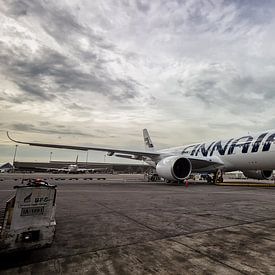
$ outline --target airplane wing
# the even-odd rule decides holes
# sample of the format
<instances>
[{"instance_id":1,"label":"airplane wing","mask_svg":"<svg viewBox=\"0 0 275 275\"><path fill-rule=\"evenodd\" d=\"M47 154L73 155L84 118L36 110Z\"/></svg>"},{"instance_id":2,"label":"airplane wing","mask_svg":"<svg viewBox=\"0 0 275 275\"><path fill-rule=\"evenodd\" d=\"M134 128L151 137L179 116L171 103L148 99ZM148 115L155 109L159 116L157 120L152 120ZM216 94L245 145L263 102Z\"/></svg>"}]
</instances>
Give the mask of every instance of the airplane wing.
<instances>
[{"instance_id":1,"label":"airplane wing","mask_svg":"<svg viewBox=\"0 0 275 275\"><path fill-rule=\"evenodd\" d=\"M129 155L134 156L135 159L142 159L142 157L148 157L154 159L160 156L160 153L154 152L143 151L131 150L118 149L102 147L84 146L74 146L70 145L54 144L41 143L33 142L29 142L19 141L14 139L10 137L9 133L7 131L7 135L10 140L14 142L22 144L26 144L32 146L47 147L52 148L67 149L83 151L93 150L96 151L103 151L108 152L108 155L111 156L115 154L115 153Z\"/></svg>"},{"instance_id":2,"label":"airplane wing","mask_svg":"<svg viewBox=\"0 0 275 275\"><path fill-rule=\"evenodd\" d=\"M108 152L109 157L113 155L120 157L131 159L142 160L150 159L156 163L161 159L169 156L174 155L173 154L150 151L143 151L129 150L110 148L103 147L83 146L79 146L56 144L49 144L45 143L29 142L19 141L14 139L10 137L9 133L7 131L7 135L10 140L17 143L24 144L32 146L46 147L53 148L66 149L87 151L90 150L99 151L103 151ZM185 157L189 159L192 165L192 169L195 171L199 171L207 169L210 170L215 169L224 165L224 164L219 158L214 156L212 157L202 157L186 155L179 155Z\"/></svg>"}]
</instances>

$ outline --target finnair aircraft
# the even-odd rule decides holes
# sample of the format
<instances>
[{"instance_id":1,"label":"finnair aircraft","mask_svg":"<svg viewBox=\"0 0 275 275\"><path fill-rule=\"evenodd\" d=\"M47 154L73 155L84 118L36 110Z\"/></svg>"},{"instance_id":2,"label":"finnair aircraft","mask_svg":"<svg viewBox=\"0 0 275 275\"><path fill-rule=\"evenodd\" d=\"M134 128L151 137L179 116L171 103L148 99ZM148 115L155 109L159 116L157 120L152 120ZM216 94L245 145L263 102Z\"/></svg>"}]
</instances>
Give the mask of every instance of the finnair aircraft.
<instances>
[{"instance_id":1,"label":"finnair aircraft","mask_svg":"<svg viewBox=\"0 0 275 275\"><path fill-rule=\"evenodd\" d=\"M100 147L90 147L54 144L50 144L30 142L18 141L13 139L7 134L10 140L18 143L36 146L66 149L81 150L85 151L90 150L103 151L108 152L108 155L144 161L155 168L158 175L168 181L182 181L188 178L191 173L214 173L212 181L223 181L222 176L223 172L241 170L246 177L256 179L271 179L275 166L275 130L267 131L251 135L244 135L239 137L205 143L198 143L177 147L160 150L155 150L154 146L148 133L147 129L143 129L143 134L146 150L142 151L120 149Z\"/></svg>"}]
</instances>

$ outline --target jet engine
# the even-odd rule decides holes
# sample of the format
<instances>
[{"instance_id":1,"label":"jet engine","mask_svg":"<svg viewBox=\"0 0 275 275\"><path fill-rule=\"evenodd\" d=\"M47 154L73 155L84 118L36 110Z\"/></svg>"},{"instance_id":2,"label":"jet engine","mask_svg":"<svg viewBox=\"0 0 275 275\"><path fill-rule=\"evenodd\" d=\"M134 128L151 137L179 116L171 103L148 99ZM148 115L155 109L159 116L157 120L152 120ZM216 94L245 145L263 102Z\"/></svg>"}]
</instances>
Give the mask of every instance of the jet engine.
<instances>
[{"instance_id":1,"label":"jet engine","mask_svg":"<svg viewBox=\"0 0 275 275\"><path fill-rule=\"evenodd\" d=\"M165 178L165 179L174 181L175 180L183 180L187 178L190 174L192 169L192 166L190 160L186 158L177 156L171 156L165 158L158 162L156 168L157 174L161 177Z\"/></svg>"},{"instance_id":2,"label":"jet engine","mask_svg":"<svg viewBox=\"0 0 275 275\"><path fill-rule=\"evenodd\" d=\"M266 180L271 179L273 175L273 171L271 170L246 170L248 171L243 171L243 174L248 178L256 179L260 180L264 180L264 179Z\"/></svg>"}]
</instances>

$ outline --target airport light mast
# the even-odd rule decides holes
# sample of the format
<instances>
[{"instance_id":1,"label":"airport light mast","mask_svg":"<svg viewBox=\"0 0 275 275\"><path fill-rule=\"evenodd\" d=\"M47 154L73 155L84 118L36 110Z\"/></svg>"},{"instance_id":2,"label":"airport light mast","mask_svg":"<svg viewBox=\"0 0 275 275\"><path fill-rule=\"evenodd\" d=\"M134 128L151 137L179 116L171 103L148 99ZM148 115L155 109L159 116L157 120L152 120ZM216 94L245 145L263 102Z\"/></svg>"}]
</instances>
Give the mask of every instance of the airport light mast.
<instances>
[{"instance_id":1,"label":"airport light mast","mask_svg":"<svg viewBox=\"0 0 275 275\"><path fill-rule=\"evenodd\" d=\"M89 151L87 149L86 158L86 168L88 168L88 153Z\"/></svg>"},{"instance_id":2,"label":"airport light mast","mask_svg":"<svg viewBox=\"0 0 275 275\"><path fill-rule=\"evenodd\" d=\"M16 155L18 146L16 143L15 148L13 160L13 174L15 172L15 168L14 163L15 163Z\"/></svg>"}]
</instances>

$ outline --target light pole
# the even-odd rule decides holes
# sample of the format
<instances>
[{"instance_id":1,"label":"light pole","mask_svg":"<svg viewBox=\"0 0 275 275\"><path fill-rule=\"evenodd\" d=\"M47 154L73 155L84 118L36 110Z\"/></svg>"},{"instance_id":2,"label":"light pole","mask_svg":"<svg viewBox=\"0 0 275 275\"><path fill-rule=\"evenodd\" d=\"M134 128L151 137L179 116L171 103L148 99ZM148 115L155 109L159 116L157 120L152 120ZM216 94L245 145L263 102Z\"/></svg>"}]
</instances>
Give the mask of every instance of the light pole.
<instances>
[{"instance_id":1,"label":"light pole","mask_svg":"<svg viewBox=\"0 0 275 275\"><path fill-rule=\"evenodd\" d=\"M88 168L88 153L89 151L87 149L86 158L86 168Z\"/></svg>"},{"instance_id":2,"label":"light pole","mask_svg":"<svg viewBox=\"0 0 275 275\"><path fill-rule=\"evenodd\" d=\"M15 148L13 160L13 174L15 172L15 168L14 164L15 162L16 156L18 145L15 145Z\"/></svg>"},{"instance_id":3,"label":"light pole","mask_svg":"<svg viewBox=\"0 0 275 275\"><path fill-rule=\"evenodd\" d=\"M52 153L54 152L50 152L50 156L49 161L50 163L52 158Z\"/></svg>"}]
</instances>

